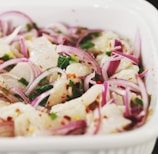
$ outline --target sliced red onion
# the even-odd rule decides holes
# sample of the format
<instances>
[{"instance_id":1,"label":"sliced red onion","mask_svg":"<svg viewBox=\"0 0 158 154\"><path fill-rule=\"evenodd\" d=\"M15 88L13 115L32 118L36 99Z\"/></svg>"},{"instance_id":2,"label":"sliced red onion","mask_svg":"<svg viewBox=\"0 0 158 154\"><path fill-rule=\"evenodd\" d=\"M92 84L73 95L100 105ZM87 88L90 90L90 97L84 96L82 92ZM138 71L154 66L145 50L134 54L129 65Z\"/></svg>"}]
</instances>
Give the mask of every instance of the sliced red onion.
<instances>
[{"instance_id":1,"label":"sliced red onion","mask_svg":"<svg viewBox=\"0 0 158 154\"><path fill-rule=\"evenodd\" d=\"M28 21L32 26L33 24L33 20L26 14L22 12L14 10L10 10L12 11L7 11L0 14L0 18L6 18L8 16L13 15L17 15L22 17Z\"/></svg>"},{"instance_id":2,"label":"sliced red onion","mask_svg":"<svg viewBox=\"0 0 158 154\"><path fill-rule=\"evenodd\" d=\"M96 84L96 82L91 80L95 77L95 72L90 73L92 74L87 75L85 79L84 80L84 89L86 92L89 88L89 84L91 83L92 84Z\"/></svg>"},{"instance_id":3,"label":"sliced red onion","mask_svg":"<svg viewBox=\"0 0 158 154\"><path fill-rule=\"evenodd\" d=\"M128 86L129 90L140 93L140 89L138 85L131 81L126 80L122 79L109 79L108 81L110 86L111 85L117 86L120 87L118 86L122 87L127 88Z\"/></svg>"},{"instance_id":4,"label":"sliced red onion","mask_svg":"<svg viewBox=\"0 0 158 154\"><path fill-rule=\"evenodd\" d=\"M117 61L111 61L108 68L107 73L109 77L113 75L116 71L120 63L120 60L115 60Z\"/></svg>"},{"instance_id":5,"label":"sliced red onion","mask_svg":"<svg viewBox=\"0 0 158 154\"><path fill-rule=\"evenodd\" d=\"M94 111L94 113L96 111L97 112L97 115L94 118L98 120L94 122L96 122L96 126L95 129L93 133L95 135L99 132L99 129L100 129L101 123L102 122L101 109L99 105ZM97 111L96 110L97 110Z\"/></svg>"},{"instance_id":6,"label":"sliced red onion","mask_svg":"<svg viewBox=\"0 0 158 154\"><path fill-rule=\"evenodd\" d=\"M114 74L116 70L119 65L120 62L119 61L123 58L120 56L111 55L113 56L109 57L110 58L106 60L103 64L101 68L102 74L102 78L103 76L104 81L108 80L109 76Z\"/></svg>"},{"instance_id":7,"label":"sliced red onion","mask_svg":"<svg viewBox=\"0 0 158 154\"><path fill-rule=\"evenodd\" d=\"M77 120L79 121L75 121L68 124L62 127L50 130L51 131L53 135L69 135L67 134L74 135L71 133L72 134L68 133L79 128L83 129L82 135L83 134L87 126L86 121L84 120Z\"/></svg>"},{"instance_id":8,"label":"sliced red onion","mask_svg":"<svg viewBox=\"0 0 158 154\"><path fill-rule=\"evenodd\" d=\"M25 43L24 37L22 36L20 36L19 40L20 44L21 52L24 56L26 58L28 58L29 57L27 49Z\"/></svg>"},{"instance_id":9,"label":"sliced red onion","mask_svg":"<svg viewBox=\"0 0 158 154\"><path fill-rule=\"evenodd\" d=\"M14 38L15 40L17 36L20 31L21 27L20 25L19 27L18 27L9 35L3 38L4 42L8 43L8 44L14 41Z\"/></svg>"},{"instance_id":10,"label":"sliced red onion","mask_svg":"<svg viewBox=\"0 0 158 154\"><path fill-rule=\"evenodd\" d=\"M30 101L29 100L21 90L15 87L11 88L11 90L12 92L17 94L23 99L26 104L30 104Z\"/></svg>"},{"instance_id":11,"label":"sliced red onion","mask_svg":"<svg viewBox=\"0 0 158 154\"><path fill-rule=\"evenodd\" d=\"M0 119L0 137L13 137L15 135L14 132L14 121L11 119L5 120L1 118Z\"/></svg>"},{"instance_id":12,"label":"sliced red onion","mask_svg":"<svg viewBox=\"0 0 158 154\"><path fill-rule=\"evenodd\" d=\"M137 29L135 36L134 45L134 54L137 59L139 59L141 54L141 40L140 31Z\"/></svg>"},{"instance_id":13,"label":"sliced red onion","mask_svg":"<svg viewBox=\"0 0 158 154\"><path fill-rule=\"evenodd\" d=\"M147 70L145 70L141 73L139 75L140 78L144 78L147 74L149 70L145 69Z\"/></svg>"},{"instance_id":14,"label":"sliced red onion","mask_svg":"<svg viewBox=\"0 0 158 154\"><path fill-rule=\"evenodd\" d=\"M116 39L114 41L114 46L115 50L117 48L117 49L117 51L122 52L123 52L122 44L120 40ZM119 47L118 49L117 46L118 47Z\"/></svg>"},{"instance_id":15,"label":"sliced red onion","mask_svg":"<svg viewBox=\"0 0 158 154\"><path fill-rule=\"evenodd\" d=\"M111 52L115 55L117 55L127 58L133 62L133 63L138 65L139 61L137 58L129 54L125 54L121 52L117 51L116 51Z\"/></svg>"},{"instance_id":16,"label":"sliced red onion","mask_svg":"<svg viewBox=\"0 0 158 154\"><path fill-rule=\"evenodd\" d=\"M26 90L25 93L27 95L29 95L36 86L38 85L39 81L45 77L46 77L51 74L57 72L61 73L62 74L64 78L68 78L67 77L64 71L61 69L57 67L52 67L54 68L51 68L43 72L38 76L35 78L35 79Z\"/></svg>"},{"instance_id":17,"label":"sliced red onion","mask_svg":"<svg viewBox=\"0 0 158 154\"><path fill-rule=\"evenodd\" d=\"M34 99L31 103L31 104L35 109L37 107L42 100L48 96L53 92L53 88L43 93Z\"/></svg>"},{"instance_id":18,"label":"sliced red onion","mask_svg":"<svg viewBox=\"0 0 158 154\"><path fill-rule=\"evenodd\" d=\"M110 91L122 96L126 95L125 94L125 90L123 89L121 89L117 87L111 87L110 85L109 89Z\"/></svg>"},{"instance_id":19,"label":"sliced red onion","mask_svg":"<svg viewBox=\"0 0 158 154\"><path fill-rule=\"evenodd\" d=\"M107 95L109 87L109 85L108 81L104 81L103 85L102 96L101 106L103 107L106 103L107 101Z\"/></svg>"},{"instance_id":20,"label":"sliced red onion","mask_svg":"<svg viewBox=\"0 0 158 154\"><path fill-rule=\"evenodd\" d=\"M137 75L136 76L137 82L140 89L141 95L142 96L143 104L144 113L143 113L146 118L148 110L149 104L149 98L145 84L141 78Z\"/></svg>"},{"instance_id":21,"label":"sliced red onion","mask_svg":"<svg viewBox=\"0 0 158 154\"><path fill-rule=\"evenodd\" d=\"M26 58L14 58L16 59L12 59L5 62L0 65L0 70L2 70L8 66L19 63L20 62L28 62L28 59Z\"/></svg>"},{"instance_id":22,"label":"sliced red onion","mask_svg":"<svg viewBox=\"0 0 158 154\"><path fill-rule=\"evenodd\" d=\"M87 36L93 33L100 32L102 32L102 30L95 29L97 30L88 30L84 33L86 34L84 35L78 39L78 41L76 43L76 47L79 47L82 40Z\"/></svg>"},{"instance_id":23,"label":"sliced red onion","mask_svg":"<svg viewBox=\"0 0 158 154\"><path fill-rule=\"evenodd\" d=\"M107 59L103 64L101 68L102 74L102 78L103 76L104 81L108 80L109 77L108 76L107 70L108 70L110 63L109 59L108 61Z\"/></svg>"},{"instance_id":24,"label":"sliced red onion","mask_svg":"<svg viewBox=\"0 0 158 154\"><path fill-rule=\"evenodd\" d=\"M99 65L94 57L87 52L78 48L77 48L70 46L62 45L58 45L56 51L57 49L57 51L59 54L64 53L68 55L74 55L78 57L80 61L81 61L89 65L95 70L98 75L101 75L101 70Z\"/></svg>"},{"instance_id":25,"label":"sliced red onion","mask_svg":"<svg viewBox=\"0 0 158 154\"><path fill-rule=\"evenodd\" d=\"M124 98L125 110L125 114L124 112L125 117L130 117L131 116L131 112L130 101L130 96L129 95L130 91L127 89L126 89Z\"/></svg>"}]
</instances>

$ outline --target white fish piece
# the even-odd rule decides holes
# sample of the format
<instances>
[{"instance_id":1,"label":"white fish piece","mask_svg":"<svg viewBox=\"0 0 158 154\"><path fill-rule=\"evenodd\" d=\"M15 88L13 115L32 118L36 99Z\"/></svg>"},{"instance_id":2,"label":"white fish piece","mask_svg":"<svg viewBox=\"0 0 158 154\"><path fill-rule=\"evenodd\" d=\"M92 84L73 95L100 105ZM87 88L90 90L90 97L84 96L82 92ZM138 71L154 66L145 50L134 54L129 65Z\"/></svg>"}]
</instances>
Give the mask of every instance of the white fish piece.
<instances>
[{"instance_id":1,"label":"white fish piece","mask_svg":"<svg viewBox=\"0 0 158 154\"><path fill-rule=\"evenodd\" d=\"M102 118L100 128L98 134L106 134L117 133L119 131L123 131L125 127L131 124L131 121L128 119L124 118L123 113L124 109L123 111L118 105L114 104L106 104L101 110L101 114ZM95 129L96 125L96 121L94 113L89 113L92 115L87 117L89 122L89 125L87 130L87 134L92 134Z\"/></svg>"},{"instance_id":2,"label":"white fish piece","mask_svg":"<svg viewBox=\"0 0 158 154\"><path fill-rule=\"evenodd\" d=\"M52 106L66 101L68 94L68 88L67 90L68 81L65 79L60 78L58 79L56 80L58 81L55 81L53 89L51 95L49 97L47 102L47 106Z\"/></svg>"},{"instance_id":3,"label":"white fish piece","mask_svg":"<svg viewBox=\"0 0 158 154\"><path fill-rule=\"evenodd\" d=\"M25 80L29 82L31 77L32 71L31 73L31 69L28 63L23 63L21 62L17 64L10 72L2 73L0 76L0 86L5 87L3 88L9 89L13 87L16 87L22 90L25 90L26 86L18 81L18 80L22 78L27 79Z\"/></svg>"},{"instance_id":4,"label":"white fish piece","mask_svg":"<svg viewBox=\"0 0 158 154\"><path fill-rule=\"evenodd\" d=\"M94 85L89 89L81 96L75 99L65 102L66 103L77 102L82 104L86 107L95 101L97 101L97 99L100 103L101 95L101 94L103 86L99 84L95 84L97 85Z\"/></svg>"},{"instance_id":5,"label":"white fish piece","mask_svg":"<svg viewBox=\"0 0 158 154\"><path fill-rule=\"evenodd\" d=\"M136 79L136 74L138 74L139 69L137 65L130 65L132 66L126 69L124 69L119 72L114 74L111 78L125 79L126 80L131 81L135 83L137 82Z\"/></svg>"},{"instance_id":6,"label":"white fish piece","mask_svg":"<svg viewBox=\"0 0 158 154\"><path fill-rule=\"evenodd\" d=\"M93 47L87 50L94 53L102 53L108 51L112 51L110 50L114 47L113 46L111 42L111 40L116 39L120 39L118 35L116 33L112 32L102 32L100 36L95 38L92 40L90 41L93 42L95 44L94 47Z\"/></svg>"},{"instance_id":7,"label":"white fish piece","mask_svg":"<svg viewBox=\"0 0 158 154\"><path fill-rule=\"evenodd\" d=\"M31 106L32 105L26 104L28 105L18 102L17 103L1 107L0 108L0 113L1 113L0 117L4 119L12 119L14 122L14 132L16 136L30 136L43 135L47 135L47 129L51 127L52 121L50 117L47 113L36 110Z\"/></svg>"},{"instance_id":8,"label":"white fish piece","mask_svg":"<svg viewBox=\"0 0 158 154\"><path fill-rule=\"evenodd\" d=\"M62 104L58 104L52 107L50 113L55 113L57 114L57 118L53 121L53 128L57 128L63 125L62 124L61 122L65 122L63 123L67 124L71 122L79 120L83 120L86 119L86 113L85 106L79 102L69 102ZM69 120L67 120L67 119L63 117L65 116L69 117Z\"/></svg>"},{"instance_id":9,"label":"white fish piece","mask_svg":"<svg viewBox=\"0 0 158 154\"><path fill-rule=\"evenodd\" d=\"M92 71L90 67L88 65L80 63L71 63L71 64L67 66L66 70L66 74L75 74L77 78L78 77L82 77L87 75L91 73Z\"/></svg>"},{"instance_id":10,"label":"white fish piece","mask_svg":"<svg viewBox=\"0 0 158 154\"><path fill-rule=\"evenodd\" d=\"M59 56L56 51L56 45L55 45L50 42L44 37L40 37L36 39L35 39L32 41L26 41L26 43L28 50L30 54L30 58L29 59L34 63L39 66L42 70L45 70L49 68L57 65L57 61Z\"/></svg>"}]
</instances>

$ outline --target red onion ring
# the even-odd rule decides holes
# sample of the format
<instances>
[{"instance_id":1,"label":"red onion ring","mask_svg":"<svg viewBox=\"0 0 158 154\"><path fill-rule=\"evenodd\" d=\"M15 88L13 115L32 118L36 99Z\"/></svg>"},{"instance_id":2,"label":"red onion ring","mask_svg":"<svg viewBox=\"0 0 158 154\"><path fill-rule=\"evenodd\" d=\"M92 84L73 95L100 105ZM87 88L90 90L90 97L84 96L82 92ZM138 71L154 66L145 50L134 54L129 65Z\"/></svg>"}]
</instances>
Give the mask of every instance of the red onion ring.
<instances>
[{"instance_id":1,"label":"red onion ring","mask_svg":"<svg viewBox=\"0 0 158 154\"><path fill-rule=\"evenodd\" d=\"M116 55L117 55L130 59L133 63L138 65L139 61L137 58L129 54L125 54L121 52L114 50L116 51L112 51L113 54Z\"/></svg>"},{"instance_id":2,"label":"red onion ring","mask_svg":"<svg viewBox=\"0 0 158 154\"><path fill-rule=\"evenodd\" d=\"M107 101L107 95L109 87L109 85L108 81L104 81L103 85L102 96L101 106L103 107L106 103Z\"/></svg>"},{"instance_id":3,"label":"red onion ring","mask_svg":"<svg viewBox=\"0 0 158 154\"><path fill-rule=\"evenodd\" d=\"M0 70L2 70L8 66L19 63L20 62L26 62L30 61L26 58L14 58L16 59L12 59L5 62L0 65Z\"/></svg>"},{"instance_id":4,"label":"red onion ring","mask_svg":"<svg viewBox=\"0 0 158 154\"><path fill-rule=\"evenodd\" d=\"M76 47L79 47L81 42L84 38L90 34L98 32L102 32L102 30L95 29L97 30L93 29L95 30L87 30L84 35L80 37L76 43Z\"/></svg>"},{"instance_id":5,"label":"red onion ring","mask_svg":"<svg viewBox=\"0 0 158 154\"><path fill-rule=\"evenodd\" d=\"M30 101L29 100L21 90L16 87L12 87L11 90L12 92L17 94L23 99L26 104L30 104Z\"/></svg>"},{"instance_id":6,"label":"red onion ring","mask_svg":"<svg viewBox=\"0 0 158 154\"><path fill-rule=\"evenodd\" d=\"M14 10L10 10L12 11L7 11L0 14L0 18L3 18L7 16L13 15L17 15L22 17L28 21L32 26L34 22L33 21L28 15L22 12Z\"/></svg>"},{"instance_id":7,"label":"red onion ring","mask_svg":"<svg viewBox=\"0 0 158 154\"><path fill-rule=\"evenodd\" d=\"M40 75L35 78L33 82L29 85L25 92L26 95L29 95L32 91L38 84L40 80L49 75L53 73L58 72L62 74L64 78L68 78L67 77L64 71L61 69L57 67L52 67L54 68L51 68L47 70L46 70L40 74Z\"/></svg>"},{"instance_id":8,"label":"red onion ring","mask_svg":"<svg viewBox=\"0 0 158 154\"><path fill-rule=\"evenodd\" d=\"M125 114L124 112L125 117L130 117L131 116L131 112L130 101L129 92L130 92L127 88L125 91L124 101L125 107Z\"/></svg>"},{"instance_id":9,"label":"red onion ring","mask_svg":"<svg viewBox=\"0 0 158 154\"><path fill-rule=\"evenodd\" d=\"M79 121L75 121L68 124L62 127L50 130L53 135L59 135L57 134L63 135L67 135L70 131L80 128L85 129L87 125L85 120L77 120Z\"/></svg>"},{"instance_id":10,"label":"red onion ring","mask_svg":"<svg viewBox=\"0 0 158 154\"><path fill-rule=\"evenodd\" d=\"M93 79L92 78L96 77L95 76L95 72L92 73L86 76L86 78L84 80L84 89L86 92L89 88L89 84L91 83L92 84L96 84L96 82L91 80Z\"/></svg>"},{"instance_id":11,"label":"red onion ring","mask_svg":"<svg viewBox=\"0 0 158 154\"><path fill-rule=\"evenodd\" d=\"M22 36L20 36L19 40L20 44L21 52L24 56L26 58L28 58L29 57L27 49L25 43L24 37Z\"/></svg>"},{"instance_id":12,"label":"red onion ring","mask_svg":"<svg viewBox=\"0 0 158 154\"><path fill-rule=\"evenodd\" d=\"M101 70L99 65L94 57L87 52L78 48L70 46L62 45L58 45L56 51L60 54L64 52L65 54L70 55L74 55L78 57L80 61L84 62L89 65L95 70L98 75L101 75Z\"/></svg>"},{"instance_id":13,"label":"red onion ring","mask_svg":"<svg viewBox=\"0 0 158 154\"><path fill-rule=\"evenodd\" d=\"M31 103L31 105L35 108L38 106L41 101L52 93L53 89L53 88L43 93L34 99Z\"/></svg>"}]
</instances>

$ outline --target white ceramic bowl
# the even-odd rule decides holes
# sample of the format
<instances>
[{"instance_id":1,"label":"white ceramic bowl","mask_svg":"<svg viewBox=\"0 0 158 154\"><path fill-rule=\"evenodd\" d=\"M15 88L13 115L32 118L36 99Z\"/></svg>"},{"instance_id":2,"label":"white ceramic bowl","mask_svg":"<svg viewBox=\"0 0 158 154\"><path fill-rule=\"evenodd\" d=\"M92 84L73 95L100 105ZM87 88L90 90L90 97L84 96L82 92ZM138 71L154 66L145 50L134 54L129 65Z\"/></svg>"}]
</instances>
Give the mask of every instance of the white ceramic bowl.
<instances>
[{"instance_id":1,"label":"white ceramic bowl","mask_svg":"<svg viewBox=\"0 0 158 154\"><path fill-rule=\"evenodd\" d=\"M144 66L151 69L146 79L147 87L150 94L152 94L151 105L153 109L153 113L146 124L142 127L135 130L123 133L101 136L80 136L58 137L52 137L12 138L0 138L0 153L24 153L59 154L63 153L72 154L133 154L151 154L158 134L158 101L157 97L158 89L158 34L157 30L158 22L158 11L152 6L144 0L68 0L43 0L35 1L29 0L25 1L19 0L5 0L0 6L0 12L8 10L19 10L28 14L38 23L42 25L60 21L65 22L71 25L80 25L92 28L101 28L107 30L112 30L130 38L132 40L134 40L135 31L138 27L140 30L142 41L142 57Z\"/></svg>"}]
</instances>

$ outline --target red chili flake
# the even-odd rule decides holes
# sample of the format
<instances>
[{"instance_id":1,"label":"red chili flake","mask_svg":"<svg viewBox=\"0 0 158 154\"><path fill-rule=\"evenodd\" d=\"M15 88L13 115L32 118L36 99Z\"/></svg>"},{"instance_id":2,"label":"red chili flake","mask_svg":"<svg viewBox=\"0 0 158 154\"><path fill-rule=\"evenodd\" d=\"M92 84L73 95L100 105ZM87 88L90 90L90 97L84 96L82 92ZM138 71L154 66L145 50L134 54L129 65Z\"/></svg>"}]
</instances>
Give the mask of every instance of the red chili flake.
<instances>
[{"instance_id":1,"label":"red chili flake","mask_svg":"<svg viewBox=\"0 0 158 154\"><path fill-rule=\"evenodd\" d=\"M7 121L12 121L14 119L12 117L8 116L7 119Z\"/></svg>"},{"instance_id":2,"label":"red chili flake","mask_svg":"<svg viewBox=\"0 0 158 154\"><path fill-rule=\"evenodd\" d=\"M103 118L107 119L109 117L106 115L104 115Z\"/></svg>"},{"instance_id":3,"label":"red chili flake","mask_svg":"<svg viewBox=\"0 0 158 154\"><path fill-rule=\"evenodd\" d=\"M18 109L14 110L18 113L20 112L20 109L16 108Z\"/></svg>"},{"instance_id":4,"label":"red chili flake","mask_svg":"<svg viewBox=\"0 0 158 154\"><path fill-rule=\"evenodd\" d=\"M89 113L90 111L89 106L86 107L86 112Z\"/></svg>"},{"instance_id":5,"label":"red chili flake","mask_svg":"<svg viewBox=\"0 0 158 154\"><path fill-rule=\"evenodd\" d=\"M61 121L61 125L65 125L65 122L63 121Z\"/></svg>"},{"instance_id":6,"label":"red chili flake","mask_svg":"<svg viewBox=\"0 0 158 154\"><path fill-rule=\"evenodd\" d=\"M67 121L71 121L71 117L67 115L64 115L64 119L69 120Z\"/></svg>"},{"instance_id":7,"label":"red chili flake","mask_svg":"<svg viewBox=\"0 0 158 154\"><path fill-rule=\"evenodd\" d=\"M67 74L67 77L70 78L76 78L76 75L74 74Z\"/></svg>"},{"instance_id":8,"label":"red chili flake","mask_svg":"<svg viewBox=\"0 0 158 154\"><path fill-rule=\"evenodd\" d=\"M66 85L66 90L68 90L69 86L70 85Z\"/></svg>"},{"instance_id":9,"label":"red chili flake","mask_svg":"<svg viewBox=\"0 0 158 154\"><path fill-rule=\"evenodd\" d=\"M100 119L96 118L95 117L94 122L99 122L99 120Z\"/></svg>"},{"instance_id":10,"label":"red chili flake","mask_svg":"<svg viewBox=\"0 0 158 154\"><path fill-rule=\"evenodd\" d=\"M104 82L98 81L96 81L96 84L102 84Z\"/></svg>"},{"instance_id":11,"label":"red chili flake","mask_svg":"<svg viewBox=\"0 0 158 154\"><path fill-rule=\"evenodd\" d=\"M43 116L41 115L43 114L39 113L39 117Z\"/></svg>"}]
</instances>

